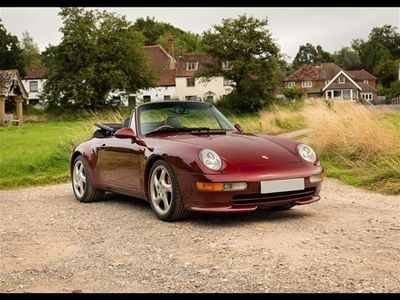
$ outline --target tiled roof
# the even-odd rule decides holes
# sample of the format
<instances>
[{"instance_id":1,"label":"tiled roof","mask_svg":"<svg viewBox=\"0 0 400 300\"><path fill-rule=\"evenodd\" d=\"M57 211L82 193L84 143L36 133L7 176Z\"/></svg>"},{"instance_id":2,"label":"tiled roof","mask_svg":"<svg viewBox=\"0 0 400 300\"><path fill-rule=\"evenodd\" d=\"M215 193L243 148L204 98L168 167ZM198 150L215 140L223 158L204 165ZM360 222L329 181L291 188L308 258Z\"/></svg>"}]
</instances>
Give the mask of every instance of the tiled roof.
<instances>
[{"instance_id":1,"label":"tiled roof","mask_svg":"<svg viewBox=\"0 0 400 300\"><path fill-rule=\"evenodd\" d=\"M26 75L23 79L27 80L28 79L42 79L46 78L46 77L48 70L46 67L39 67L35 68L31 68L27 70Z\"/></svg>"},{"instance_id":2,"label":"tiled roof","mask_svg":"<svg viewBox=\"0 0 400 300\"><path fill-rule=\"evenodd\" d=\"M371 92L375 93L376 92L376 88L375 87L368 84L360 83L357 84L362 88L362 92Z\"/></svg>"},{"instance_id":3,"label":"tiled roof","mask_svg":"<svg viewBox=\"0 0 400 300\"><path fill-rule=\"evenodd\" d=\"M24 98L27 98L27 94L21 81L18 70L14 69L12 70L0 70L0 95L7 96L10 92L12 87L14 83L18 84L20 92L21 92Z\"/></svg>"},{"instance_id":4,"label":"tiled roof","mask_svg":"<svg viewBox=\"0 0 400 300\"><path fill-rule=\"evenodd\" d=\"M165 70L174 69L175 67L175 61L173 57L167 53L165 49L159 45L156 45L152 46L143 46L142 48L149 64L150 69L154 72L160 72L161 70Z\"/></svg>"},{"instance_id":5,"label":"tiled roof","mask_svg":"<svg viewBox=\"0 0 400 300\"><path fill-rule=\"evenodd\" d=\"M314 81L323 80L329 80L333 78L338 72L342 70L341 68L334 63L322 63L320 64L309 64L301 66L299 69L289 76L287 77L285 81L301 81L310 80Z\"/></svg>"},{"instance_id":6,"label":"tiled roof","mask_svg":"<svg viewBox=\"0 0 400 300\"><path fill-rule=\"evenodd\" d=\"M194 76L195 72L198 71L203 70L208 65L215 63L211 56L208 55L204 53L199 53L197 54L185 54L179 57L178 61L177 62L176 73L176 77L190 77ZM187 63L189 62L198 62L198 69L196 70L187 70Z\"/></svg>"},{"instance_id":7,"label":"tiled roof","mask_svg":"<svg viewBox=\"0 0 400 300\"><path fill-rule=\"evenodd\" d=\"M361 70L345 71L352 79L356 81L367 80L374 80L377 78L365 70L363 69Z\"/></svg>"},{"instance_id":8,"label":"tiled roof","mask_svg":"<svg viewBox=\"0 0 400 300\"><path fill-rule=\"evenodd\" d=\"M156 86L175 86L175 69L171 69L169 70L162 70L159 74L159 76L157 80L156 81Z\"/></svg>"}]
</instances>

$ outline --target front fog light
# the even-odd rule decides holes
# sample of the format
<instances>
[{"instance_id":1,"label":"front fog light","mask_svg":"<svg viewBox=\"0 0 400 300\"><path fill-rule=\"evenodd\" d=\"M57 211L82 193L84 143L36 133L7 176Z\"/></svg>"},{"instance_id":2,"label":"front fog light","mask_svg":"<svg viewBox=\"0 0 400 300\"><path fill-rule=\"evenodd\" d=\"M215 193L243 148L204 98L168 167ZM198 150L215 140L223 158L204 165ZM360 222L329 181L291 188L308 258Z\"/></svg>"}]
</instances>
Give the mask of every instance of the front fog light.
<instances>
[{"instance_id":1,"label":"front fog light","mask_svg":"<svg viewBox=\"0 0 400 300\"><path fill-rule=\"evenodd\" d=\"M323 174L321 173L322 174L317 174L310 176L310 183L316 183L323 180Z\"/></svg>"}]
</instances>

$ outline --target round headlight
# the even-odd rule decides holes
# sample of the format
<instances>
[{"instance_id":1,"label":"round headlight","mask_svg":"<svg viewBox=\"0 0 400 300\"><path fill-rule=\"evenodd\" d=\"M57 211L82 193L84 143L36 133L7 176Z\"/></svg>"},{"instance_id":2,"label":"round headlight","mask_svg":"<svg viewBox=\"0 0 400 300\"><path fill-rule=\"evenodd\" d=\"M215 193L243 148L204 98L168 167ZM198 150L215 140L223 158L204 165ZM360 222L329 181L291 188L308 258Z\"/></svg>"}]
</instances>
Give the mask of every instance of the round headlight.
<instances>
[{"instance_id":1,"label":"round headlight","mask_svg":"<svg viewBox=\"0 0 400 300\"><path fill-rule=\"evenodd\" d=\"M220 170L222 167L222 161L218 154L215 152L209 149L204 149L200 151L199 155L200 159L204 165L208 168L212 170Z\"/></svg>"},{"instance_id":2,"label":"round headlight","mask_svg":"<svg viewBox=\"0 0 400 300\"><path fill-rule=\"evenodd\" d=\"M317 157L314 151L310 146L303 144L299 144L297 147L298 152L301 157L305 160L311 163L315 163L317 159Z\"/></svg>"}]
</instances>

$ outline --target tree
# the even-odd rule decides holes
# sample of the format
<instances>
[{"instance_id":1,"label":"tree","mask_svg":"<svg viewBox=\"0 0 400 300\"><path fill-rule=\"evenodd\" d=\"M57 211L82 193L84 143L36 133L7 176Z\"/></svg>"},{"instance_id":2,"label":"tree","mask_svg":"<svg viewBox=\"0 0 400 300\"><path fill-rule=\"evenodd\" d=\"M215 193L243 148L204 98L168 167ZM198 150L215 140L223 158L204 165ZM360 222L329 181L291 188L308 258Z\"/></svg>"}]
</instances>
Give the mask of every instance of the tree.
<instances>
[{"instance_id":1,"label":"tree","mask_svg":"<svg viewBox=\"0 0 400 300\"><path fill-rule=\"evenodd\" d=\"M377 65L378 65L388 60L394 59L393 58L390 52L384 45L379 42L375 41L368 41L362 45L359 51L359 55L362 63L369 65L371 65L374 70ZM374 72L375 74L375 69Z\"/></svg>"},{"instance_id":2,"label":"tree","mask_svg":"<svg viewBox=\"0 0 400 300\"><path fill-rule=\"evenodd\" d=\"M316 63L317 61L322 62L332 62L333 60L332 56L328 52L324 51L320 45L318 45L315 47L311 44L309 43L304 44L306 45L301 45L298 52L295 57L292 64L294 69L298 69L301 65L306 64Z\"/></svg>"},{"instance_id":3,"label":"tree","mask_svg":"<svg viewBox=\"0 0 400 300\"><path fill-rule=\"evenodd\" d=\"M42 58L38 47L36 43L34 43L33 39L30 35L29 32L25 31L22 35L23 35L21 43L22 52L22 56L24 61L24 64L26 69L34 67L38 67L42 66Z\"/></svg>"},{"instance_id":4,"label":"tree","mask_svg":"<svg viewBox=\"0 0 400 300\"><path fill-rule=\"evenodd\" d=\"M399 61L393 60L382 61L375 69L375 72L374 72L378 79L378 82L382 84L382 86L386 88L390 86L390 84L398 79L398 71Z\"/></svg>"},{"instance_id":5,"label":"tree","mask_svg":"<svg viewBox=\"0 0 400 300\"><path fill-rule=\"evenodd\" d=\"M22 51L17 37L8 33L6 29L3 25L0 18L0 69L17 69L22 77L26 74L25 72L24 63L22 55Z\"/></svg>"},{"instance_id":6,"label":"tree","mask_svg":"<svg viewBox=\"0 0 400 300\"><path fill-rule=\"evenodd\" d=\"M300 88L299 88L296 86L291 86L293 87L289 87L285 88L283 93L285 97L286 97L291 100L301 100L305 95L306 94L305 91Z\"/></svg>"},{"instance_id":7,"label":"tree","mask_svg":"<svg viewBox=\"0 0 400 300\"><path fill-rule=\"evenodd\" d=\"M159 44L167 50L168 40L171 35L172 35L174 39L174 53L170 53L176 56L178 55L181 47L183 52L197 52L201 51L201 39L200 35L191 32L187 32L181 29L175 27L168 23L161 22L155 21L155 18L146 17L146 19L142 18L138 18L133 25L135 29L143 34L144 38L144 45L154 45Z\"/></svg>"},{"instance_id":8,"label":"tree","mask_svg":"<svg viewBox=\"0 0 400 300\"><path fill-rule=\"evenodd\" d=\"M400 34L398 28L394 26L385 24L381 27L374 27L371 31L369 35L369 40L381 43L384 46L389 50L394 59L400 59Z\"/></svg>"},{"instance_id":9,"label":"tree","mask_svg":"<svg viewBox=\"0 0 400 300\"><path fill-rule=\"evenodd\" d=\"M226 96L224 102L235 112L251 112L259 110L267 103L275 88L280 82L277 72L283 64L278 46L274 42L269 32L266 28L268 19L261 20L243 15L235 19L229 18L223 20L221 25L216 25L211 29L204 33L202 43L205 50L214 60L205 70L197 74L198 77L203 76L210 78L216 76L222 76L226 79L232 81L233 92Z\"/></svg>"},{"instance_id":10,"label":"tree","mask_svg":"<svg viewBox=\"0 0 400 300\"><path fill-rule=\"evenodd\" d=\"M335 52L333 56L334 60L335 63L341 67L345 69L348 69L355 65L357 65L361 63L361 61L358 55L358 53L349 47L344 47L338 51Z\"/></svg>"},{"instance_id":11,"label":"tree","mask_svg":"<svg viewBox=\"0 0 400 300\"><path fill-rule=\"evenodd\" d=\"M141 48L142 39L140 34L135 31L129 22L113 13L94 11L77 8L63 8L59 14L64 22L61 31L63 35L61 43L57 46L51 46L46 51L46 64L51 65L47 82L44 88L44 96L50 104L67 106L73 103L80 105L88 105L94 108L103 106L110 91L118 89L133 93L142 88L150 87L154 79L148 68L144 54Z\"/></svg>"},{"instance_id":12,"label":"tree","mask_svg":"<svg viewBox=\"0 0 400 300\"><path fill-rule=\"evenodd\" d=\"M387 92L388 100L395 98L400 96L400 80L399 80L392 82L392 83L390 87Z\"/></svg>"}]
</instances>

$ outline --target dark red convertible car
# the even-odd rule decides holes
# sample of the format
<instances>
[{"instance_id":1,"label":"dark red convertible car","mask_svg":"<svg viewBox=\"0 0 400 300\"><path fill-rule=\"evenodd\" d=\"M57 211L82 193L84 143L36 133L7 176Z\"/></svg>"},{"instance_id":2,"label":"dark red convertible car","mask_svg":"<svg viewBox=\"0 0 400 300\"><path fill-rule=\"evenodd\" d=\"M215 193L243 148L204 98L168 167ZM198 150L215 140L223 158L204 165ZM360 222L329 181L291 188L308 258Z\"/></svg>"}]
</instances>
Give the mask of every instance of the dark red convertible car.
<instances>
[{"instance_id":1,"label":"dark red convertible car","mask_svg":"<svg viewBox=\"0 0 400 300\"><path fill-rule=\"evenodd\" d=\"M106 191L110 191L148 200L155 215L162 220L171 221L185 218L191 211L217 213L249 212L258 209L273 207L280 209L288 209L295 205L307 204L319 200L319 194L323 178L323 171L318 158L312 148L304 144L284 138L259 134L243 133L239 124L232 125L212 104L196 101L165 101L141 104L134 109L131 116L121 124L96 124L99 129L95 131L91 139L78 145L73 151L71 159L71 171L73 191L77 199L82 202L90 202L102 199Z\"/></svg>"}]
</instances>

